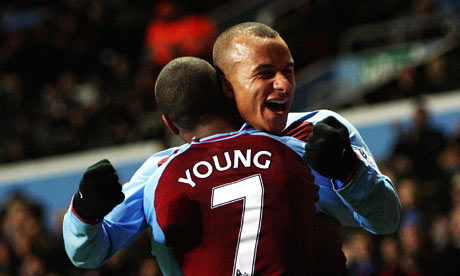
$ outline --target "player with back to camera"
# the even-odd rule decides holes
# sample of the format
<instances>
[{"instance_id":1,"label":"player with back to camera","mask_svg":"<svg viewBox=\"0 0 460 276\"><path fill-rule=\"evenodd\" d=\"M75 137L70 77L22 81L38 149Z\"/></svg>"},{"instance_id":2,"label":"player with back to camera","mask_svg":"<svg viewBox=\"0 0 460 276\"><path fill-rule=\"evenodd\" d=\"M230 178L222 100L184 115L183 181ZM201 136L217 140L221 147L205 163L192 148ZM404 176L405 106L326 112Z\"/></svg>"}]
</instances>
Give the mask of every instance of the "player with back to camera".
<instances>
[{"instance_id":1,"label":"player with back to camera","mask_svg":"<svg viewBox=\"0 0 460 276\"><path fill-rule=\"evenodd\" d=\"M220 75L224 92L230 98L234 98L239 113L243 119L256 129L279 135L292 136L307 142L305 158L315 174L315 183L320 187L317 208L319 212L316 218L318 243L315 249L315 275L346 275L345 257L342 251L341 226L349 226L362 227L373 233L382 234L393 233L398 228L401 207L397 193L390 179L381 174L366 144L354 126L337 113L327 110L299 113L289 113L295 90L294 61L287 45L278 32L261 23L247 22L230 27L219 35L214 45L213 56L214 64Z\"/></svg>"},{"instance_id":2,"label":"player with back to camera","mask_svg":"<svg viewBox=\"0 0 460 276\"><path fill-rule=\"evenodd\" d=\"M104 160L90 167L84 175L64 222L64 237L67 253L75 265L89 268L99 266L117 251L127 245L148 227L152 228L153 251L164 275L309 275L313 250L313 223L318 188L313 182L313 176L302 158L305 150L305 143L292 137L280 137L257 131L245 123L240 129L235 128L231 112L219 88L216 71L205 61L197 58L186 57L173 60L164 67L158 77L155 88L155 95L165 123L174 134L181 134L189 143L174 149L174 153L168 152L160 167L156 158L153 166L148 160L125 186L122 193L115 171L108 161Z\"/></svg>"}]
</instances>

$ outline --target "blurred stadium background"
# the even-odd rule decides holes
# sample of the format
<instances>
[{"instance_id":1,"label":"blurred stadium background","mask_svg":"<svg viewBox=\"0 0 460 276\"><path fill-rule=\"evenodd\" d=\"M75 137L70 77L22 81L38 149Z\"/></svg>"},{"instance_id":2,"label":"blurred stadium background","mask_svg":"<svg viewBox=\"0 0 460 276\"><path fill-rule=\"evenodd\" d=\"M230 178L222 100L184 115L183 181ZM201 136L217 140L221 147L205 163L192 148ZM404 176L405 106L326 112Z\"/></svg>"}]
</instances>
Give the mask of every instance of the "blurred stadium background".
<instances>
[{"instance_id":1,"label":"blurred stadium background","mask_svg":"<svg viewBox=\"0 0 460 276\"><path fill-rule=\"evenodd\" d=\"M323 108L335 110L351 121L363 135L383 172L390 176L398 190L404 208L399 232L388 236L377 236L355 229L344 229L344 245L350 275L458 275L460 266L460 2L456 0L403 0L369 1L300 0L152 1L99 0L23 1L0 1L0 276L117 275L161 275L150 254L148 234L144 235L134 244L115 256L101 270L74 269L65 256L60 230L62 215L78 185L79 178L87 166L103 158L112 160L123 181L128 181L133 172L153 153L180 142L169 136L163 127L153 97L153 84L161 66L176 56L192 55L211 60L211 48L215 36L226 27L245 21L259 21L270 25L279 31L290 47L296 63L296 96L292 111L303 111Z\"/></svg>"}]
</instances>

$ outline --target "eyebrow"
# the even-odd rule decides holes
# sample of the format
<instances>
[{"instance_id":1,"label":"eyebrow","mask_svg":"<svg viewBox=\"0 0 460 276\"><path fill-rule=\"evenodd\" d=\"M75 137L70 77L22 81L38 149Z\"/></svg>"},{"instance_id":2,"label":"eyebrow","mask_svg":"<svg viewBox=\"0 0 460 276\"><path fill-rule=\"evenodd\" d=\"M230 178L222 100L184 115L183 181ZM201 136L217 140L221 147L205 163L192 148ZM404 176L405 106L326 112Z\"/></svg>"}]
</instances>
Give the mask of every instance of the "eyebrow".
<instances>
[{"instance_id":1,"label":"eyebrow","mask_svg":"<svg viewBox=\"0 0 460 276\"><path fill-rule=\"evenodd\" d=\"M261 64L259 65L251 71L254 72L256 72L264 69L268 69L273 68L273 65L271 64ZM288 62L285 66L286 67L294 66L294 62L292 61Z\"/></svg>"}]
</instances>

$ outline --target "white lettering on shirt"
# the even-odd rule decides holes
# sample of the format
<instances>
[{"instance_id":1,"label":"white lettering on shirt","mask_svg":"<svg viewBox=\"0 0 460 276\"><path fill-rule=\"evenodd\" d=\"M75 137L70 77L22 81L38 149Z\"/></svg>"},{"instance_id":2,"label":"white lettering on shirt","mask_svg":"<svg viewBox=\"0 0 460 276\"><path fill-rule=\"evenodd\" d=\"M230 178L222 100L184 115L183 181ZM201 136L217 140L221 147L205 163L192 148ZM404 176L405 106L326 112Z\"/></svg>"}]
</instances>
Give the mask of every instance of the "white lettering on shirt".
<instances>
[{"instance_id":1,"label":"white lettering on shirt","mask_svg":"<svg viewBox=\"0 0 460 276\"><path fill-rule=\"evenodd\" d=\"M251 159L250 161L251 150L249 149L248 148L246 152L246 156L245 158L240 150L234 150L234 164L233 168L238 168L239 166L239 159L243 165L243 166L247 168L251 166Z\"/></svg>"},{"instance_id":2,"label":"white lettering on shirt","mask_svg":"<svg viewBox=\"0 0 460 276\"><path fill-rule=\"evenodd\" d=\"M271 152L263 150L256 153L252 156L252 150L247 148L245 156L241 150L233 150L233 156L228 152L224 152L223 156L225 159L225 164L224 166L220 163L217 155L212 156L212 161L200 161L194 164L193 167L185 170L185 177L183 176L178 179L178 182L190 185L192 187L196 187L196 182L192 179L195 178L203 179L212 175L216 171L220 172L228 170L232 168L239 168L240 163L247 168L253 166L260 169L269 169L271 162L270 158L273 154ZM261 156L268 156L265 160L261 160Z\"/></svg>"},{"instance_id":3,"label":"white lettering on shirt","mask_svg":"<svg viewBox=\"0 0 460 276\"><path fill-rule=\"evenodd\" d=\"M182 178L182 177L178 179L178 183L179 182L183 183L188 184L192 187L195 187L196 184L191 178L190 170L188 168L185 172L186 176L186 178Z\"/></svg>"}]
</instances>

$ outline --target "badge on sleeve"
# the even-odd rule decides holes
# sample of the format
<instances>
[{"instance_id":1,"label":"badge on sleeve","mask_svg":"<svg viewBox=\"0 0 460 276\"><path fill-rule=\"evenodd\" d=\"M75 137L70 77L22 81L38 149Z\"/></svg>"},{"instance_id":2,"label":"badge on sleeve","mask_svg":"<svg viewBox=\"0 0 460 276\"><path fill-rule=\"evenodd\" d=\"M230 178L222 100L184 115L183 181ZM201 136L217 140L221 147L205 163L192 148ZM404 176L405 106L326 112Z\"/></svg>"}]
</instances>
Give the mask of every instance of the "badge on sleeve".
<instances>
[{"instance_id":1,"label":"badge on sleeve","mask_svg":"<svg viewBox=\"0 0 460 276\"><path fill-rule=\"evenodd\" d=\"M355 151L362 160L365 161L373 166L373 167L377 169L378 168L374 159L373 156L365 151L364 148L360 147L358 147L352 146L354 151Z\"/></svg>"}]
</instances>

